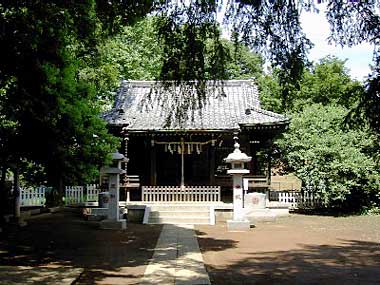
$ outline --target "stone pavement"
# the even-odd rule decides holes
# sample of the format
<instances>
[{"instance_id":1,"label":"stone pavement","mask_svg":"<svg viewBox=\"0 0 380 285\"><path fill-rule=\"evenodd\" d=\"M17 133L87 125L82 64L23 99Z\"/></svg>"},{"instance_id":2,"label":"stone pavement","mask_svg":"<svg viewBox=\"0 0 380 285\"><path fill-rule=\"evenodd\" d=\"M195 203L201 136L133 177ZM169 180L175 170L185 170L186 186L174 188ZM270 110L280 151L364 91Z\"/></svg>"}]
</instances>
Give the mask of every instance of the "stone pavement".
<instances>
[{"instance_id":1,"label":"stone pavement","mask_svg":"<svg viewBox=\"0 0 380 285\"><path fill-rule=\"evenodd\" d=\"M164 285L168 284L173 285L196 285L210 284L209 278L204 266L202 255L200 251L193 225L164 225L158 241L151 261L147 267L141 284L157 284Z\"/></svg>"}]
</instances>

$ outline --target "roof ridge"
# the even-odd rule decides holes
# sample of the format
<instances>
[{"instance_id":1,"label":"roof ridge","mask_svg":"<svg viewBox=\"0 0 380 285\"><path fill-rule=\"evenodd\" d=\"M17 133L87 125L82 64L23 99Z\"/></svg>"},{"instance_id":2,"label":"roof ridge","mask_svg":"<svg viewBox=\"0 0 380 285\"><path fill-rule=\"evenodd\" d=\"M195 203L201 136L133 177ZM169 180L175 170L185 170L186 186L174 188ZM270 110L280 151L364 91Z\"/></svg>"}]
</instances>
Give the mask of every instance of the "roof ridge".
<instances>
[{"instance_id":1,"label":"roof ridge","mask_svg":"<svg viewBox=\"0 0 380 285\"><path fill-rule=\"evenodd\" d=\"M228 86L235 85L244 84L248 84L254 86L254 79L243 79L235 80L237 79L233 80L206 80L207 84L214 83L220 83L222 86L223 84ZM122 84L126 84L143 86L150 87L152 84L157 83L164 82L161 80L124 80L126 79L122 80ZM186 82L197 82L197 80L189 80ZM173 81L166 81L175 83L177 81L171 80Z\"/></svg>"}]
</instances>

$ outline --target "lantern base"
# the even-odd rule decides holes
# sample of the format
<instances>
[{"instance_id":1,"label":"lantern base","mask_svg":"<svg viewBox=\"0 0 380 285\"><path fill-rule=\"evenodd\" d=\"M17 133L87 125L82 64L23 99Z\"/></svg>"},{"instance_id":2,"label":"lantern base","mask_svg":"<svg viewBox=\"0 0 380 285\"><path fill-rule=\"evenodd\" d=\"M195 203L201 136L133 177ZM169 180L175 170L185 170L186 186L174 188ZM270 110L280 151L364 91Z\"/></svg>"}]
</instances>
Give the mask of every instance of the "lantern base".
<instances>
[{"instance_id":1,"label":"lantern base","mask_svg":"<svg viewBox=\"0 0 380 285\"><path fill-rule=\"evenodd\" d=\"M250 221L248 220L243 220L239 221L233 220L227 220L227 230L230 232L234 231L238 232L245 231L249 231L250 229Z\"/></svg>"},{"instance_id":2,"label":"lantern base","mask_svg":"<svg viewBox=\"0 0 380 285\"><path fill-rule=\"evenodd\" d=\"M102 220L100 223L100 228L102 229L119 230L126 230L127 226L126 221L125 219L115 220L105 219L107 220Z\"/></svg>"}]
</instances>

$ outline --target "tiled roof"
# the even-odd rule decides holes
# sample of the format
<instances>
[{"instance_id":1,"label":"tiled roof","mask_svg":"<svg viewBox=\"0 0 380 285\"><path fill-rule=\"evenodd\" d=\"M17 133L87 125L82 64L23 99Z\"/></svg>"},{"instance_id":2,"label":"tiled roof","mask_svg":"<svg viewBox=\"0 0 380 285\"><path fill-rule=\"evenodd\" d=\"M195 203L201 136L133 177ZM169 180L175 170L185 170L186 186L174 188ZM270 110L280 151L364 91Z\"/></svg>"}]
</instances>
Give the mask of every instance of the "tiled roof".
<instances>
[{"instance_id":1,"label":"tiled roof","mask_svg":"<svg viewBox=\"0 0 380 285\"><path fill-rule=\"evenodd\" d=\"M150 81L123 81L119 89L114 107L109 111L104 114L104 118L110 125L125 126L128 130L139 131L146 131L150 130L161 131L184 130L236 130L243 126L270 125L279 125L288 123L288 118L282 115L261 109L260 104L257 87L252 81L244 80L230 80L223 82L223 87L216 88L211 82L207 85L206 92L206 102L201 110L187 111L187 119L181 121L174 119L172 111L178 106L178 100L185 100L177 93L181 92L179 87L172 89L172 92L162 88L157 88L157 83Z\"/></svg>"}]
</instances>

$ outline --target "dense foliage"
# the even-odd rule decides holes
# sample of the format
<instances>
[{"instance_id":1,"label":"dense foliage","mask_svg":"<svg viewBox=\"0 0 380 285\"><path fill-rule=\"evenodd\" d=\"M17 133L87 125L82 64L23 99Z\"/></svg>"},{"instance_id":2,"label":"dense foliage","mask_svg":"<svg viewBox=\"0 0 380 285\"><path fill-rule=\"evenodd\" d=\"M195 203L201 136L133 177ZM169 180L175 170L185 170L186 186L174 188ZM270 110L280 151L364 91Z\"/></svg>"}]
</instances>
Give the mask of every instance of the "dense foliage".
<instances>
[{"instance_id":1,"label":"dense foliage","mask_svg":"<svg viewBox=\"0 0 380 285\"><path fill-rule=\"evenodd\" d=\"M120 79L135 80L156 80L160 78L160 74L166 57L163 44L158 34L157 27L158 17L148 17L132 25L125 27L119 34L104 41L97 48L99 55L95 64L86 66L80 71L79 75L81 79L94 83L100 98L108 98L113 99L112 94L108 92L115 89L120 84ZM240 44L236 45L232 42L225 39L219 39L220 44L224 51L225 62L223 77L218 79L243 79L258 78L262 76L262 69L263 61L262 57L255 53L251 52L247 46ZM215 44L211 39L205 42L204 56L205 70L204 78L207 80L213 80L213 68L215 68L214 53Z\"/></svg>"},{"instance_id":2,"label":"dense foliage","mask_svg":"<svg viewBox=\"0 0 380 285\"><path fill-rule=\"evenodd\" d=\"M264 107L272 111L285 113L297 111L312 103L320 103L323 105L336 104L344 106L348 108L355 106L362 97L364 90L363 85L358 81L351 79L349 72L345 66L345 61L336 58L331 56L327 56L316 63L313 63L304 70L300 78L299 88L292 88L290 91L287 104L283 105L281 100L282 96L281 86L277 69L260 79L261 98Z\"/></svg>"},{"instance_id":3,"label":"dense foliage","mask_svg":"<svg viewBox=\"0 0 380 285\"><path fill-rule=\"evenodd\" d=\"M325 105L313 103L311 105L305 106L301 112L293 115L289 130L278 143L282 151L286 165L295 172L297 176L303 180L305 186L314 190L322 199L325 205L340 207L347 209L357 210L364 205L368 205L372 202L379 201L380 190L380 175L377 164L371 156L374 139L368 129L348 129L344 127L343 123L348 111L345 107L335 104Z\"/></svg>"},{"instance_id":4,"label":"dense foliage","mask_svg":"<svg viewBox=\"0 0 380 285\"><path fill-rule=\"evenodd\" d=\"M352 210L357 210L365 206L370 207L380 202L380 178L379 165L375 155L376 145L375 133L367 126L360 127L346 123L351 110L356 107L365 91L361 83L350 78L343 61L331 57L327 57L310 67L303 74L299 90L293 91L291 108L287 108L287 114L292 118L289 129L277 143L282 156L280 160L286 171L295 172L298 177L302 179L305 187L314 190L322 199L325 206L329 206ZM274 107L281 111L280 92L276 91L280 88L275 77L268 76L263 86L277 86L272 89L272 98L267 89L263 89L263 103L268 107Z\"/></svg>"},{"instance_id":5,"label":"dense foliage","mask_svg":"<svg viewBox=\"0 0 380 285\"><path fill-rule=\"evenodd\" d=\"M115 139L107 133L104 122L99 118L99 107L96 101L95 87L85 81L78 80L78 74L81 67L88 59L93 57L91 53L101 35L112 30L111 19L117 7L94 1L82 1L73 3L65 1L33 2L35 1L3 1L0 5L0 38L2 51L0 55L0 116L2 120L0 124L1 170L3 174L9 169L19 169L28 170L32 166L47 173L45 179L52 185L61 186L64 181L74 181L84 179L91 179L110 151L116 148ZM132 8L132 12L131 20L136 16Z\"/></svg>"}]
</instances>

